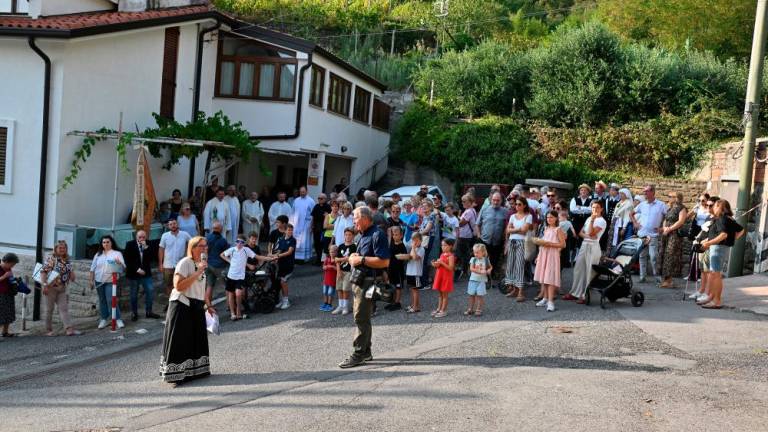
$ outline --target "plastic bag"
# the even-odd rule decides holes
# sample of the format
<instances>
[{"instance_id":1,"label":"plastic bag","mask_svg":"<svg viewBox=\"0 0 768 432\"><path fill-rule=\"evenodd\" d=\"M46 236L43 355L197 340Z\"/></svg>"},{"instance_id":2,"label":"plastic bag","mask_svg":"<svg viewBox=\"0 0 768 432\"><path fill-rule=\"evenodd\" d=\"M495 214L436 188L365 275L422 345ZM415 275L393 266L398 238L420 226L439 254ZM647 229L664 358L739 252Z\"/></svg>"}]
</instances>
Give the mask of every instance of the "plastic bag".
<instances>
[{"instance_id":1,"label":"plastic bag","mask_svg":"<svg viewBox=\"0 0 768 432\"><path fill-rule=\"evenodd\" d=\"M219 319L217 314L211 314L207 309L205 313L206 319L206 328L208 332L214 335L220 335L221 332L220 327Z\"/></svg>"}]
</instances>

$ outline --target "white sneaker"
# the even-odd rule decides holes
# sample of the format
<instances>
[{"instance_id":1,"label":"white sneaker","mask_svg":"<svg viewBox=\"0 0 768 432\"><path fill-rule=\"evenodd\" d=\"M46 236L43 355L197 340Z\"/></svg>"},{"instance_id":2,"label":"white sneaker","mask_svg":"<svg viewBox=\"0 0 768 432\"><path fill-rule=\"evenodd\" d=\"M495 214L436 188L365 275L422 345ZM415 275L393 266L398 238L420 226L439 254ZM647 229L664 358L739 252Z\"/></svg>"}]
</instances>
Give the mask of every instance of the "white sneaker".
<instances>
[{"instance_id":1,"label":"white sneaker","mask_svg":"<svg viewBox=\"0 0 768 432\"><path fill-rule=\"evenodd\" d=\"M125 327L123 320L119 319L115 321L118 329L121 329Z\"/></svg>"},{"instance_id":2,"label":"white sneaker","mask_svg":"<svg viewBox=\"0 0 768 432\"><path fill-rule=\"evenodd\" d=\"M102 329L106 328L108 324L107 320L100 320L98 324L98 329Z\"/></svg>"},{"instance_id":3,"label":"white sneaker","mask_svg":"<svg viewBox=\"0 0 768 432\"><path fill-rule=\"evenodd\" d=\"M289 308L290 307L290 303L288 299L286 298L284 298L280 306L281 311L282 310L285 310Z\"/></svg>"},{"instance_id":4,"label":"white sneaker","mask_svg":"<svg viewBox=\"0 0 768 432\"><path fill-rule=\"evenodd\" d=\"M342 312L343 308L340 306L339 306L331 312L331 314L336 315L340 314Z\"/></svg>"},{"instance_id":5,"label":"white sneaker","mask_svg":"<svg viewBox=\"0 0 768 432\"><path fill-rule=\"evenodd\" d=\"M709 302L710 298L711 297L705 294L701 294L696 300L698 302L706 302L704 301Z\"/></svg>"},{"instance_id":6,"label":"white sneaker","mask_svg":"<svg viewBox=\"0 0 768 432\"><path fill-rule=\"evenodd\" d=\"M547 305L548 301L546 298L541 300L534 305L537 307L542 307L546 305Z\"/></svg>"},{"instance_id":7,"label":"white sneaker","mask_svg":"<svg viewBox=\"0 0 768 432\"><path fill-rule=\"evenodd\" d=\"M702 293L696 292L695 292L687 297L689 298L687 299L698 299L701 294Z\"/></svg>"},{"instance_id":8,"label":"white sneaker","mask_svg":"<svg viewBox=\"0 0 768 432\"><path fill-rule=\"evenodd\" d=\"M553 312L556 310L555 306L553 302L547 302L546 312Z\"/></svg>"},{"instance_id":9,"label":"white sneaker","mask_svg":"<svg viewBox=\"0 0 768 432\"><path fill-rule=\"evenodd\" d=\"M348 315L350 312L348 308L344 308L341 313L341 315Z\"/></svg>"}]
</instances>

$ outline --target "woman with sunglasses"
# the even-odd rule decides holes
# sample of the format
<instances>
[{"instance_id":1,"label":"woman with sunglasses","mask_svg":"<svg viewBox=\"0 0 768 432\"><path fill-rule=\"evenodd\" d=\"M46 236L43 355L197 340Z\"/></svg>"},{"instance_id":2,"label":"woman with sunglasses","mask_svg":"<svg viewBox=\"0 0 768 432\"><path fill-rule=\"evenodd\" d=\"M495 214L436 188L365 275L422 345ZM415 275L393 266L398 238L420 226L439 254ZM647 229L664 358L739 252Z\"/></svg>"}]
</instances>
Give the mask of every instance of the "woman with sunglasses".
<instances>
[{"instance_id":1,"label":"woman with sunglasses","mask_svg":"<svg viewBox=\"0 0 768 432\"><path fill-rule=\"evenodd\" d=\"M516 297L518 303L525 301L525 294L524 289L526 260L525 259L525 243L526 235L533 225L533 219L530 212L527 199L521 197L517 197L514 202L515 213L510 216L506 230L506 234L508 237L506 272L504 282L508 289L507 297Z\"/></svg>"},{"instance_id":2,"label":"woman with sunglasses","mask_svg":"<svg viewBox=\"0 0 768 432\"><path fill-rule=\"evenodd\" d=\"M47 299L46 322L47 336L54 336L54 332L52 322L54 307L58 306L58 311L67 336L81 335L81 332L75 329L71 324L68 311L68 300L67 287L70 282L74 282L75 276L68 252L68 247L65 241L59 239L53 249L53 252L46 261L41 271L40 278L43 282L42 286L43 292ZM55 271L58 275L55 280L48 284L49 274Z\"/></svg>"},{"instance_id":3,"label":"woman with sunglasses","mask_svg":"<svg viewBox=\"0 0 768 432\"><path fill-rule=\"evenodd\" d=\"M724 261L729 252L729 248L733 246L736 240L745 234L745 229L734 220L730 204L727 200L721 199L716 202L713 209L714 221L709 228L707 238L701 244L702 249L709 252L708 285L710 295L697 303L706 309L722 309L722 292L723 288L722 275L724 268Z\"/></svg>"},{"instance_id":4,"label":"woman with sunglasses","mask_svg":"<svg viewBox=\"0 0 768 432\"><path fill-rule=\"evenodd\" d=\"M691 222L687 237L689 240L694 241L700 232L702 227L710 215L709 208L707 204L710 196L707 192L698 197L696 204L688 214L688 218ZM688 280L694 282L699 280L701 271L697 265L691 265L689 268L689 273L686 278Z\"/></svg>"},{"instance_id":5,"label":"woman with sunglasses","mask_svg":"<svg viewBox=\"0 0 768 432\"><path fill-rule=\"evenodd\" d=\"M110 235L102 236L98 251L94 257L90 268L89 279L89 284L92 289L96 289L99 298L100 320L98 324L98 330L107 327L111 315L112 279L113 273L123 273L125 269L125 261L121 252L117 249L115 241ZM116 309L116 322L117 328L124 328L124 322L122 321L118 302Z\"/></svg>"},{"instance_id":6,"label":"woman with sunglasses","mask_svg":"<svg viewBox=\"0 0 768 432\"><path fill-rule=\"evenodd\" d=\"M579 304L585 304L585 294L593 275L592 265L599 263L602 254L600 249L599 240L608 225L602 216L603 210L601 201L594 201L591 205L591 216L587 218L583 227L579 234L583 241L578 253L574 267L572 288L570 292L563 297L563 300L574 300Z\"/></svg>"},{"instance_id":7,"label":"woman with sunglasses","mask_svg":"<svg viewBox=\"0 0 768 432\"><path fill-rule=\"evenodd\" d=\"M196 236L189 241L187 247L187 255L179 261L174 270L173 288L169 301L161 357L160 374L164 381L175 386L185 381L210 375L209 352L205 312L216 314L215 309L205 302L207 260L204 255L207 251L207 242L204 237Z\"/></svg>"},{"instance_id":8,"label":"woman with sunglasses","mask_svg":"<svg viewBox=\"0 0 768 432\"><path fill-rule=\"evenodd\" d=\"M177 219L179 230L187 233L191 238L200 234L199 226L199 222L196 215L192 211L190 203L184 203L181 207L181 213L178 215Z\"/></svg>"},{"instance_id":9,"label":"woman with sunglasses","mask_svg":"<svg viewBox=\"0 0 768 432\"><path fill-rule=\"evenodd\" d=\"M706 303L709 301L709 289L708 285L709 279L709 251L705 251L700 248L701 243L707 239L709 230L715 219L713 212L715 203L720 200L718 196L711 196L700 206L707 209L707 217L700 227L700 231L693 241L692 249L696 254L697 263L696 267L701 279L701 283L698 291L689 296L690 299L694 299L698 302L702 301Z\"/></svg>"}]
</instances>

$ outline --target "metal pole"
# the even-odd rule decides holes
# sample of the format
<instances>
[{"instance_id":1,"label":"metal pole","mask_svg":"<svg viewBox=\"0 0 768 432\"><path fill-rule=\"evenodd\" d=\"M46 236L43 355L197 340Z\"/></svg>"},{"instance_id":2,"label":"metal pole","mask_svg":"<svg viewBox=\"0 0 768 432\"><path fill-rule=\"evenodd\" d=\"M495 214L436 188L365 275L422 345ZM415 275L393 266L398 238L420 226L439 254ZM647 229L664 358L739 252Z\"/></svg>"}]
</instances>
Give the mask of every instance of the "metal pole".
<instances>
[{"instance_id":1,"label":"metal pole","mask_svg":"<svg viewBox=\"0 0 768 432\"><path fill-rule=\"evenodd\" d=\"M756 139L758 134L759 118L759 105L766 38L766 19L768 12L768 0L758 0L756 13L747 92L744 117L745 122L744 149L739 184L739 191L735 211L738 222L746 229L748 218L742 213L750 207L750 202ZM731 251L728 272L729 277L740 276L743 272L743 268L746 240L746 236L742 236L735 244Z\"/></svg>"},{"instance_id":2,"label":"metal pole","mask_svg":"<svg viewBox=\"0 0 768 432\"><path fill-rule=\"evenodd\" d=\"M390 51L390 55L393 56L394 56L395 41L396 29L393 29L392 32L391 42Z\"/></svg>"},{"instance_id":3,"label":"metal pole","mask_svg":"<svg viewBox=\"0 0 768 432\"><path fill-rule=\"evenodd\" d=\"M118 189L119 167L119 154L117 151L116 154L115 173L114 182L113 205L111 230L113 236L115 231L116 221L116 212ZM117 139L119 145L122 138L122 126L123 114L121 111L119 119L119 127Z\"/></svg>"}]
</instances>

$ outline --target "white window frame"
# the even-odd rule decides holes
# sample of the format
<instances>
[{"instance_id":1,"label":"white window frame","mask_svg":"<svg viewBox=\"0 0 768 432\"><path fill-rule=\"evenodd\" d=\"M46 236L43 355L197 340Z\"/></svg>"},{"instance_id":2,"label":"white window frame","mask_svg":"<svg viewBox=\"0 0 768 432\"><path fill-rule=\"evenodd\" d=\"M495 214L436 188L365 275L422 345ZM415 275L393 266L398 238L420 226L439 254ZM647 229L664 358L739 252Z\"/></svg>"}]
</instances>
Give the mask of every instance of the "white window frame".
<instances>
[{"instance_id":1,"label":"white window frame","mask_svg":"<svg viewBox=\"0 0 768 432\"><path fill-rule=\"evenodd\" d=\"M12 192L13 168L13 152L15 141L15 120L0 118L0 128L7 128L7 141L6 148L5 171L5 179L4 184L0 185L0 193L11 194Z\"/></svg>"}]
</instances>

